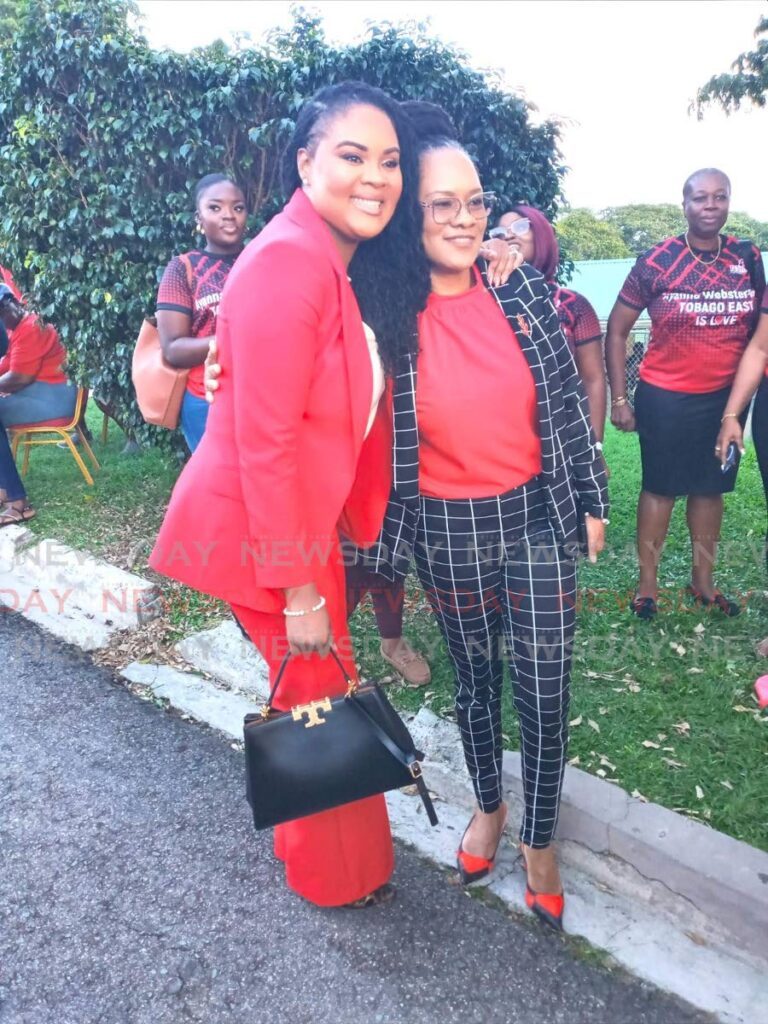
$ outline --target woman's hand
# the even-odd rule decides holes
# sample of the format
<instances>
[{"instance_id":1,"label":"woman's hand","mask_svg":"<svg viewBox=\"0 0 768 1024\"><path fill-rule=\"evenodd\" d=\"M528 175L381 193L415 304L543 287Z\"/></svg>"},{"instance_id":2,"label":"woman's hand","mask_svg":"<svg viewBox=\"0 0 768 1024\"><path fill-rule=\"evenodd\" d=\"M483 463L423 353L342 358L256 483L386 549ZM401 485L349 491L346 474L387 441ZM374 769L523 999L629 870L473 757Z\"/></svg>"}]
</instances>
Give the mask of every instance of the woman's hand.
<instances>
[{"instance_id":1,"label":"woman's hand","mask_svg":"<svg viewBox=\"0 0 768 1024\"><path fill-rule=\"evenodd\" d=\"M743 440L743 434L739 420L735 417L729 416L723 420L720 431L715 444L714 455L721 463L724 467L727 457L728 449L731 443L735 443L742 456L745 450Z\"/></svg>"},{"instance_id":2,"label":"woman's hand","mask_svg":"<svg viewBox=\"0 0 768 1024\"><path fill-rule=\"evenodd\" d=\"M604 549L605 541L605 524L601 518L597 518L588 514L585 516L586 524L588 555L589 561L593 564L597 562L597 555Z\"/></svg>"},{"instance_id":3,"label":"woman's hand","mask_svg":"<svg viewBox=\"0 0 768 1024\"><path fill-rule=\"evenodd\" d=\"M205 398L208 403L213 404L215 397L215 393L219 387L219 383L218 379L221 374L221 368L217 360L218 354L216 338L212 336L209 343L208 353L205 360L204 380L205 392Z\"/></svg>"},{"instance_id":4,"label":"woman's hand","mask_svg":"<svg viewBox=\"0 0 768 1024\"><path fill-rule=\"evenodd\" d=\"M611 410L611 423L618 429L625 432L632 432L636 430L636 424L634 411L632 406L627 402L617 406L613 406Z\"/></svg>"},{"instance_id":5,"label":"woman's hand","mask_svg":"<svg viewBox=\"0 0 768 1024\"><path fill-rule=\"evenodd\" d=\"M518 249L511 247L507 241L499 238L494 238L484 241L478 254L488 262L487 275L489 284L495 288L504 285L512 274L525 261Z\"/></svg>"},{"instance_id":6,"label":"woman's hand","mask_svg":"<svg viewBox=\"0 0 768 1024\"><path fill-rule=\"evenodd\" d=\"M323 656L327 655L332 645L332 637L330 619L326 605L315 611L308 610L316 607L321 598L313 583L285 590L286 610L306 613L301 615L286 615L286 633L291 653L295 655L305 655L317 653Z\"/></svg>"}]
</instances>

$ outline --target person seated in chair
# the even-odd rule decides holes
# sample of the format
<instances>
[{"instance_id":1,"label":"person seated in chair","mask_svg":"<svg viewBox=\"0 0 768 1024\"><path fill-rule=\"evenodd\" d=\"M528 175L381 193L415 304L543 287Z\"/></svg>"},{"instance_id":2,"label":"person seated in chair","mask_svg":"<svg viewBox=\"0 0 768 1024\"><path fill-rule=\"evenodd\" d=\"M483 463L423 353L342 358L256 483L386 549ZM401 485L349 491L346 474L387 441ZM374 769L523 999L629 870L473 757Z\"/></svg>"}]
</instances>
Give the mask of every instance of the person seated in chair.
<instances>
[{"instance_id":1,"label":"person seated in chair","mask_svg":"<svg viewBox=\"0 0 768 1024\"><path fill-rule=\"evenodd\" d=\"M20 523L34 517L35 511L30 505L16 468L6 430L16 425L45 422L74 416L77 390L68 380L62 368L66 358L66 352L54 327L42 323L35 314L29 312L20 303L8 285L0 283L0 322L8 338L7 350L0 360L0 527Z\"/></svg>"}]
</instances>

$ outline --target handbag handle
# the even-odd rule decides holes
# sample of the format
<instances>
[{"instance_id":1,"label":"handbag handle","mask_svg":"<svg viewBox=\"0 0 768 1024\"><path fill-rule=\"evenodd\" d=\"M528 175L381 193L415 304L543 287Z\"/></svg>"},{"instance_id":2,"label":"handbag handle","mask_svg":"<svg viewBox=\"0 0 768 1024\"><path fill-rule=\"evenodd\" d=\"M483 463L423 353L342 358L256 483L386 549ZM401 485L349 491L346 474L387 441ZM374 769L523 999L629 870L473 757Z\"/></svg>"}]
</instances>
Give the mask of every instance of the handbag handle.
<instances>
[{"instance_id":1,"label":"handbag handle","mask_svg":"<svg viewBox=\"0 0 768 1024\"><path fill-rule=\"evenodd\" d=\"M289 651L282 660L274 683L266 703L261 708L260 714L263 719L267 719L273 710L273 701L283 676L288 663L292 656L292 652ZM347 695L353 694L358 689L359 684L351 678L345 669L335 649L332 646L329 651L339 668L347 684Z\"/></svg>"},{"instance_id":2,"label":"handbag handle","mask_svg":"<svg viewBox=\"0 0 768 1024\"><path fill-rule=\"evenodd\" d=\"M424 755L413 747L411 751L407 751L401 748L370 714L363 704L356 697L355 692L348 692L347 697L350 703L367 721L377 738L393 757L406 767L413 779L431 825L436 827L438 819L428 789L424 780L420 763Z\"/></svg>"}]
</instances>

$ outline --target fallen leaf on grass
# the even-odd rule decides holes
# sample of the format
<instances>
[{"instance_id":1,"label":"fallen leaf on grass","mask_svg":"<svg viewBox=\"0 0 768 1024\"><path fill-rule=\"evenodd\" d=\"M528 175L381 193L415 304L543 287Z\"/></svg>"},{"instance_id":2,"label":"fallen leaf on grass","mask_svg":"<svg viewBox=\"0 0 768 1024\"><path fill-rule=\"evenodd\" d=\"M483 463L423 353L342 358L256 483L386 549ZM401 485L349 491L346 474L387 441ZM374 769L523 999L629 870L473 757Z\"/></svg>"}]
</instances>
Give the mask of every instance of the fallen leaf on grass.
<instances>
[{"instance_id":1,"label":"fallen leaf on grass","mask_svg":"<svg viewBox=\"0 0 768 1024\"><path fill-rule=\"evenodd\" d=\"M669 644L670 648L675 651L678 655L682 656L686 654L686 648L677 642L671 641Z\"/></svg>"},{"instance_id":2,"label":"fallen leaf on grass","mask_svg":"<svg viewBox=\"0 0 768 1024\"><path fill-rule=\"evenodd\" d=\"M580 758L578 755L568 760L568 764L571 766L576 766L580 764Z\"/></svg>"},{"instance_id":3,"label":"fallen leaf on grass","mask_svg":"<svg viewBox=\"0 0 768 1024\"><path fill-rule=\"evenodd\" d=\"M607 773L601 768L596 770L596 774L600 777L604 779L605 778Z\"/></svg>"},{"instance_id":4,"label":"fallen leaf on grass","mask_svg":"<svg viewBox=\"0 0 768 1024\"><path fill-rule=\"evenodd\" d=\"M636 683L629 683L627 689L633 693L637 693L641 691L641 687Z\"/></svg>"},{"instance_id":5,"label":"fallen leaf on grass","mask_svg":"<svg viewBox=\"0 0 768 1024\"><path fill-rule=\"evenodd\" d=\"M727 780L721 780L719 784L729 790L733 790L733 785Z\"/></svg>"},{"instance_id":6,"label":"fallen leaf on grass","mask_svg":"<svg viewBox=\"0 0 768 1024\"><path fill-rule=\"evenodd\" d=\"M583 716L580 715L569 723L570 727L574 728L582 724Z\"/></svg>"},{"instance_id":7,"label":"fallen leaf on grass","mask_svg":"<svg viewBox=\"0 0 768 1024\"><path fill-rule=\"evenodd\" d=\"M681 722L673 724L672 728L676 730L680 735L687 736L690 732L690 724L685 721L681 721Z\"/></svg>"},{"instance_id":8,"label":"fallen leaf on grass","mask_svg":"<svg viewBox=\"0 0 768 1024\"><path fill-rule=\"evenodd\" d=\"M693 632L700 635L705 632L705 627L702 623L698 623L694 628Z\"/></svg>"},{"instance_id":9,"label":"fallen leaf on grass","mask_svg":"<svg viewBox=\"0 0 768 1024\"><path fill-rule=\"evenodd\" d=\"M704 799L704 791L700 785L696 785L695 790L697 799L702 800Z\"/></svg>"},{"instance_id":10,"label":"fallen leaf on grass","mask_svg":"<svg viewBox=\"0 0 768 1024\"><path fill-rule=\"evenodd\" d=\"M659 741L663 741L667 739L667 734L661 732L657 734L657 738Z\"/></svg>"},{"instance_id":11,"label":"fallen leaf on grass","mask_svg":"<svg viewBox=\"0 0 768 1024\"><path fill-rule=\"evenodd\" d=\"M632 797L641 801L642 802L648 802L648 800L638 789L634 789L631 794Z\"/></svg>"},{"instance_id":12,"label":"fallen leaf on grass","mask_svg":"<svg viewBox=\"0 0 768 1024\"><path fill-rule=\"evenodd\" d=\"M659 744L653 741L647 740L642 741L642 746L646 748L659 749Z\"/></svg>"},{"instance_id":13,"label":"fallen leaf on grass","mask_svg":"<svg viewBox=\"0 0 768 1024\"><path fill-rule=\"evenodd\" d=\"M592 719L588 719L587 723L592 729L598 733L600 733L600 728L597 722Z\"/></svg>"},{"instance_id":14,"label":"fallen leaf on grass","mask_svg":"<svg viewBox=\"0 0 768 1024\"><path fill-rule=\"evenodd\" d=\"M682 768L687 766L683 763L679 762L670 758L662 757L662 761L672 768Z\"/></svg>"},{"instance_id":15,"label":"fallen leaf on grass","mask_svg":"<svg viewBox=\"0 0 768 1024\"><path fill-rule=\"evenodd\" d=\"M610 770L615 772L616 766L609 761L605 756L601 756L600 760L600 764L605 767L609 768Z\"/></svg>"},{"instance_id":16,"label":"fallen leaf on grass","mask_svg":"<svg viewBox=\"0 0 768 1024\"><path fill-rule=\"evenodd\" d=\"M750 714L754 713L755 709L746 707L742 705L736 705L731 708L736 712L741 713L750 713Z\"/></svg>"},{"instance_id":17,"label":"fallen leaf on grass","mask_svg":"<svg viewBox=\"0 0 768 1024\"><path fill-rule=\"evenodd\" d=\"M692 667L687 670L688 674L703 674L704 670L696 667Z\"/></svg>"},{"instance_id":18,"label":"fallen leaf on grass","mask_svg":"<svg viewBox=\"0 0 768 1024\"><path fill-rule=\"evenodd\" d=\"M608 708L604 707L600 707L598 710L600 715L607 715L608 713Z\"/></svg>"}]
</instances>

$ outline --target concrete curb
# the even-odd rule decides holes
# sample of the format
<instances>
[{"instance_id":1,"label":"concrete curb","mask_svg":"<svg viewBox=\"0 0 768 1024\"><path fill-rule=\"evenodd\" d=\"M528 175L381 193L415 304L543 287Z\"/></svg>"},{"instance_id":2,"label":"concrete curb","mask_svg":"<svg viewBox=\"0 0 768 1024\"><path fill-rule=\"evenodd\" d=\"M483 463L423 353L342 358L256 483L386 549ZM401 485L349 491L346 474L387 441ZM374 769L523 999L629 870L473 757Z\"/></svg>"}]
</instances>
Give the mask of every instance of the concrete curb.
<instances>
[{"instance_id":1,"label":"concrete curb","mask_svg":"<svg viewBox=\"0 0 768 1024\"><path fill-rule=\"evenodd\" d=\"M158 589L144 579L97 559L88 553L71 548L54 539L39 539L26 527L10 526L0 531L0 605L18 612L67 642L88 650L105 647L114 631L136 628L157 614L160 595Z\"/></svg>"},{"instance_id":2,"label":"concrete curb","mask_svg":"<svg viewBox=\"0 0 768 1024\"><path fill-rule=\"evenodd\" d=\"M657 881L695 906L699 911L725 928L736 943L747 951L763 948L768 930L768 854L656 804L635 799L619 787L572 766L566 769L557 834L558 841L574 841L596 854L611 855L632 866L646 880ZM427 709L421 709L410 724L413 736L432 761L448 766L457 777L468 781L456 726L439 718ZM523 787L519 752L504 752L503 765L504 790L521 807Z\"/></svg>"}]
</instances>

